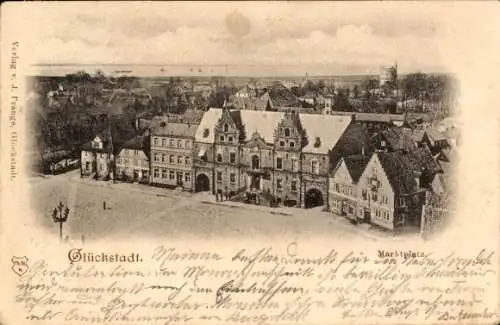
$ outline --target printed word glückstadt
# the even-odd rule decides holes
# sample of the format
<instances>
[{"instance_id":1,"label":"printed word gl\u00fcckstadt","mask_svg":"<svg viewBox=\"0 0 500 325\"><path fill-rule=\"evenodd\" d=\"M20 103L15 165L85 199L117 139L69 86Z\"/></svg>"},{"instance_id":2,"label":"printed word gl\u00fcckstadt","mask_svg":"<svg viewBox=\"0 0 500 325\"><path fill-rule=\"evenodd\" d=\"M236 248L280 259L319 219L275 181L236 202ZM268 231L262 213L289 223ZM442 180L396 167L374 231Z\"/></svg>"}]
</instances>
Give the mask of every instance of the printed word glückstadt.
<instances>
[{"instance_id":1,"label":"printed word gl\u00fcckstadt","mask_svg":"<svg viewBox=\"0 0 500 325\"><path fill-rule=\"evenodd\" d=\"M142 259L138 253L123 254L113 253L107 253L101 252L97 253L93 252L85 252L80 248L74 248L68 251L68 259L71 264L74 263L133 263L142 262Z\"/></svg>"}]
</instances>

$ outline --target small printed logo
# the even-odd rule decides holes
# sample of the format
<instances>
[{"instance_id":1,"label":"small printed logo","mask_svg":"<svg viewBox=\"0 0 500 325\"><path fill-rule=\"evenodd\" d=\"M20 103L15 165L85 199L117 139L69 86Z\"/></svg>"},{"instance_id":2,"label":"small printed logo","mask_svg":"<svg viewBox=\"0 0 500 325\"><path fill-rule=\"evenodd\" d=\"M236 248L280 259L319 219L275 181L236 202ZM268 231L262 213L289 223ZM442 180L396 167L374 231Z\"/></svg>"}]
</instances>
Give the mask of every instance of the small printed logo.
<instances>
[{"instance_id":1,"label":"small printed logo","mask_svg":"<svg viewBox=\"0 0 500 325\"><path fill-rule=\"evenodd\" d=\"M68 251L68 258L71 264L75 262L77 262L81 261L82 257L82 252L81 254L82 249L80 248L74 248Z\"/></svg>"},{"instance_id":2,"label":"small printed logo","mask_svg":"<svg viewBox=\"0 0 500 325\"><path fill-rule=\"evenodd\" d=\"M21 257L15 256L11 258L12 266L11 268L13 271L15 273L19 276L21 276L25 274L29 269L28 263L28 259L25 255Z\"/></svg>"}]
</instances>

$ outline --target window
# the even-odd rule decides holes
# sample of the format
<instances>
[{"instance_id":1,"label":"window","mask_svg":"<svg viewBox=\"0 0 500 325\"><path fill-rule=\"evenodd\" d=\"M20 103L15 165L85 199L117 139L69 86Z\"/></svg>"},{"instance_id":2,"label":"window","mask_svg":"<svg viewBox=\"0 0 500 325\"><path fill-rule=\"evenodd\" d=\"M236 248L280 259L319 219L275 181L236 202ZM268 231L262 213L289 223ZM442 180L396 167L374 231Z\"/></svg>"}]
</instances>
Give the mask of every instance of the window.
<instances>
[{"instance_id":1,"label":"window","mask_svg":"<svg viewBox=\"0 0 500 325\"><path fill-rule=\"evenodd\" d=\"M139 154L139 150L135 150L134 153L135 156L138 156Z\"/></svg>"},{"instance_id":2,"label":"window","mask_svg":"<svg viewBox=\"0 0 500 325\"><path fill-rule=\"evenodd\" d=\"M295 144L293 141L290 141L290 148L294 148Z\"/></svg>"},{"instance_id":3,"label":"window","mask_svg":"<svg viewBox=\"0 0 500 325\"><path fill-rule=\"evenodd\" d=\"M221 134L220 138L219 138L221 142L224 142L224 136L222 135Z\"/></svg>"},{"instance_id":4,"label":"window","mask_svg":"<svg viewBox=\"0 0 500 325\"><path fill-rule=\"evenodd\" d=\"M206 138L209 136L209 132L210 133L208 128L205 128L203 132L203 137Z\"/></svg>"},{"instance_id":5,"label":"window","mask_svg":"<svg viewBox=\"0 0 500 325\"><path fill-rule=\"evenodd\" d=\"M292 180L291 183L291 190L292 192L296 192L297 190L297 182L296 180Z\"/></svg>"},{"instance_id":6,"label":"window","mask_svg":"<svg viewBox=\"0 0 500 325\"><path fill-rule=\"evenodd\" d=\"M340 185L337 183L335 183L335 191L339 193L340 193Z\"/></svg>"},{"instance_id":7,"label":"window","mask_svg":"<svg viewBox=\"0 0 500 325\"><path fill-rule=\"evenodd\" d=\"M296 159L292 159L292 172L297 172L298 170L298 161Z\"/></svg>"},{"instance_id":8,"label":"window","mask_svg":"<svg viewBox=\"0 0 500 325\"><path fill-rule=\"evenodd\" d=\"M158 153L154 153L154 160L155 162L159 161L159 157Z\"/></svg>"},{"instance_id":9,"label":"window","mask_svg":"<svg viewBox=\"0 0 500 325\"><path fill-rule=\"evenodd\" d=\"M156 147L159 143L159 139L155 137L154 139L153 137L153 142Z\"/></svg>"},{"instance_id":10,"label":"window","mask_svg":"<svg viewBox=\"0 0 500 325\"><path fill-rule=\"evenodd\" d=\"M230 183L234 184L236 181L236 177L235 173L230 173Z\"/></svg>"},{"instance_id":11,"label":"window","mask_svg":"<svg viewBox=\"0 0 500 325\"><path fill-rule=\"evenodd\" d=\"M375 202L377 202L378 198L377 192L372 192L372 200Z\"/></svg>"},{"instance_id":12,"label":"window","mask_svg":"<svg viewBox=\"0 0 500 325\"><path fill-rule=\"evenodd\" d=\"M191 181L191 177L190 173L185 173L185 181L186 183L190 183Z\"/></svg>"},{"instance_id":13,"label":"window","mask_svg":"<svg viewBox=\"0 0 500 325\"><path fill-rule=\"evenodd\" d=\"M228 139L229 142L233 142L233 137L231 136L229 136Z\"/></svg>"},{"instance_id":14,"label":"window","mask_svg":"<svg viewBox=\"0 0 500 325\"><path fill-rule=\"evenodd\" d=\"M177 148L182 148L182 141L181 140L177 140Z\"/></svg>"},{"instance_id":15,"label":"window","mask_svg":"<svg viewBox=\"0 0 500 325\"><path fill-rule=\"evenodd\" d=\"M228 124L226 124L228 123L224 124L223 130L225 131L223 132L228 132Z\"/></svg>"},{"instance_id":16,"label":"window","mask_svg":"<svg viewBox=\"0 0 500 325\"><path fill-rule=\"evenodd\" d=\"M160 169L156 168L154 170L154 177L157 178L159 177L159 170Z\"/></svg>"},{"instance_id":17,"label":"window","mask_svg":"<svg viewBox=\"0 0 500 325\"><path fill-rule=\"evenodd\" d=\"M230 163L235 163L236 161L236 154L232 152L230 154Z\"/></svg>"},{"instance_id":18,"label":"window","mask_svg":"<svg viewBox=\"0 0 500 325\"><path fill-rule=\"evenodd\" d=\"M354 210L352 206L349 206L348 211L350 212L348 213L352 215L354 212Z\"/></svg>"},{"instance_id":19,"label":"window","mask_svg":"<svg viewBox=\"0 0 500 325\"><path fill-rule=\"evenodd\" d=\"M174 140L172 139L169 140L169 145L170 147L174 147Z\"/></svg>"},{"instance_id":20,"label":"window","mask_svg":"<svg viewBox=\"0 0 500 325\"><path fill-rule=\"evenodd\" d=\"M399 200L400 206L404 206L406 202L405 203L405 199L401 197L400 199L399 197Z\"/></svg>"},{"instance_id":21,"label":"window","mask_svg":"<svg viewBox=\"0 0 500 325\"><path fill-rule=\"evenodd\" d=\"M183 157L182 156L178 156L177 159L177 164L182 164L183 162Z\"/></svg>"},{"instance_id":22,"label":"window","mask_svg":"<svg viewBox=\"0 0 500 325\"><path fill-rule=\"evenodd\" d=\"M276 168L278 169L282 169L282 158L278 157L276 160Z\"/></svg>"},{"instance_id":23,"label":"window","mask_svg":"<svg viewBox=\"0 0 500 325\"><path fill-rule=\"evenodd\" d=\"M284 141L280 141L279 143L280 147L284 147L285 145Z\"/></svg>"},{"instance_id":24,"label":"window","mask_svg":"<svg viewBox=\"0 0 500 325\"><path fill-rule=\"evenodd\" d=\"M165 162L166 160L165 154L162 154L161 157L161 162Z\"/></svg>"},{"instance_id":25,"label":"window","mask_svg":"<svg viewBox=\"0 0 500 325\"><path fill-rule=\"evenodd\" d=\"M311 163L311 167L312 173L317 174L319 174L319 165L318 161L312 161Z\"/></svg>"},{"instance_id":26,"label":"window","mask_svg":"<svg viewBox=\"0 0 500 325\"><path fill-rule=\"evenodd\" d=\"M321 141L320 137L316 137L315 140L314 147L317 148L321 146Z\"/></svg>"},{"instance_id":27,"label":"window","mask_svg":"<svg viewBox=\"0 0 500 325\"><path fill-rule=\"evenodd\" d=\"M167 139L162 139L162 147L167 147Z\"/></svg>"},{"instance_id":28,"label":"window","mask_svg":"<svg viewBox=\"0 0 500 325\"><path fill-rule=\"evenodd\" d=\"M191 149L191 144L190 140L186 140L185 143L185 148L187 149Z\"/></svg>"},{"instance_id":29,"label":"window","mask_svg":"<svg viewBox=\"0 0 500 325\"><path fill-rule=\"evenodd\" d=\"M185 163L186 165L190 165L191 163L190 157L185 157Z\"/></svg>"},{"instance_id":30,"label":"window","mask_svg":"<svg viewBox=\"0 0 500 325\"><path fill-rule=\"evenodd\" d=\"M90 162L86 162L85 165L86 167L85 168L86 170L90 170Z\"/></svg>"},{"instance_id":31,"label":"window","mask_svg":"<svg viewBox=\"0 0 500 325\"><path fill-rule=\"evenodd\" d=\"M162 170L162 176L160 176L164 179L168 178L167 177L167 171L164 167Z\"/></svg>"},{"instance_id":32,"label":"window","mask_svg":"<svg viewBox=\"0 0 500 325\"><path fill-rule=\"evenodd\" d=\"M281 191L282 189L282 179L278 178L276 182L277 191Z\"/></svg>"},{"instance_id":33,"label":"window","mask_svg":"<svg viewBox=\"0 0 500 325\"><path fill-rule=\"evenodd\" d=\"M367 200L367 191L366 189L362 189L362 196L363 200Z\"/></svg>"},{"instance_id":34,"label":"window","mask_svg":"<svg viewBox=\"0 0 500 325\"><path fill-rule=\"evenodd\" d=\"M222 182L222 172L218 171L216 175L217 182Z\"/></svg>"},{"instance_id":35,"label":"window","mask_svg":"<svg viewBox=\"0 0 500 325\"><path fill-rule=\"evenodd\" d=\"M172 164L174 164L174 156L172 155L170 155L169 159L169 163Z\"/></svg>"},{"instance_id":36,"label":"window","mask_svg":"<svg viewBox=\"0 0 500 325\"><path fill-rule=\"evenodd\" d=\"M284 132L286 137L289 137L290 135L290 129L289 128L285 128L285 132Z\"/></svg>"},{"instance_id":37,"label":"window","mask_svg":"<svg viewBox=\"0 0 500 325\"><path fill-rule=\"evenodd\" d=\"M220 154L217 154L217 162L222 162L223 158L222 159L222 154L218 153Z\"/></svg>"},{"instance_id":38,"label":"window","mask_svg":"<svg viewBox=\"0 0 500 325\"><path fill-rule=\"evenodd\" d=\"M174 180L175 178L175 172L171 170L170 172L169 170L169 178L170 180Z\"/></svg>"}]
</instances>

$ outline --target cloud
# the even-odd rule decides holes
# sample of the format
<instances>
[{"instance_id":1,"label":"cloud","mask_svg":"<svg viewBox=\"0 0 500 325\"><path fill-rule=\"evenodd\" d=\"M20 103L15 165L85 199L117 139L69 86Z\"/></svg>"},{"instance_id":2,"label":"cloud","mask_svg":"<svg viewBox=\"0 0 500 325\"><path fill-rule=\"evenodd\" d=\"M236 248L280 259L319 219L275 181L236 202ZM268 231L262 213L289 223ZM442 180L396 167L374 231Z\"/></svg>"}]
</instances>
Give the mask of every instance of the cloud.
<instances>
[{"instance_id":1,"label":"cloud","mask_svg":"<svg viewBox=\"0 0 500 325\"><path fill-rule=\"evenodd\" d=\"M264 5L248 4L236 7L233 3L216 4L209 6L198 4L174 4L120 6L98 5L91 8L85 7L78 11L62 8L55 10L37 10L31 18L39 27L33 34L33 43L32 51L38 62L53 63L124 63L243 65L275 64L288 65L307 65L358 66L359 70L376 69L382 64L389 64L397 60L400 66L410 69L424 69L437 66L444 60L440 55L440 40L442 29L446 22L445 18L437 19L431 14L432 10L424 14L416 15L411 5L398 6L392 5L378 7L377 15L367 5L321 4L313 5L298 3L293 5L273 4ZM237 37L226 28L228 14L235 13L246 19L245 32ZM313 15L304 13L316 7Z\"/></svg>"}]
</instances>

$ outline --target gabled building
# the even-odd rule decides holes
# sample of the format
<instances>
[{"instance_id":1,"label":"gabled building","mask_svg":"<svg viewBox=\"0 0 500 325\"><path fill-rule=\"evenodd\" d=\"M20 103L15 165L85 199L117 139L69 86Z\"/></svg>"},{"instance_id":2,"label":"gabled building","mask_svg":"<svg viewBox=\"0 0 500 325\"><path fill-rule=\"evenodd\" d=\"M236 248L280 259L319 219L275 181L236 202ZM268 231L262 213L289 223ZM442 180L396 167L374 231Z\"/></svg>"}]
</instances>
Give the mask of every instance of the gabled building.
<instances>
[{"instance_id":1,"label":"gabled building","mask_svg":"<svg viewBox=\"0 0 500 325\"><path fill-rule=\"evenodd\" d=\"M328 178L330 167L330 156L342 135L350 124L351 118L347 117L301 114L294 112L268 112L244 110L232 110L226 109L210 109L203 118L195 138L195 169L197 190L209 190L220 196L231 196L244 192L255 201L268 201L272 200L292 206L310 207L327 204L328 188Z\"/></svg>"},{"instance_id":2,"label":"gabled building","mask_svg":"<svg viewBox=\"0 0 500 325\"><path fill-rule=\"evenodd\" d=\"M354 221L357 220L356 214L359 200L357 187L359 179L369 161L369 156L361 155L352 155L340 159L339 162L332 172L329 183L329 203L330 211L339 215L343 215Z\"/></svg>"},{"instance_id":3,"label":"gabled building","mask_svg":"<svg viewBox=\"0 0 500 325\"><path fill-rule=\"evenodd\" d=\"M431 187L431 183L434 176L425 162L419 162L416 157L402 151L393 152L375 152L368 163L359 180L357 190L360 199L357 214L358 220L370 223L389 230L396 230L406 228L419 228L421 219L422 207L425 201L425 192Z\"/></svg>"},{"instance_id":4,"label":"gabled building","mask_svg":"<svg viewBox=\"0 0 500 325\"><path fill-rule=\"evenodd\" d=\"M128 141L136 136L137 132L133 122L122 116L107 118L103 130L97 133L92 140L81 147L81 176L105 180L110 180L115 179L116 173L115 169L116 165L115 159L123 145Z\"/></svg>"},{"instance_id":5,"label":"gabled building","mask_svg":"<svg viewBox=\"0 0 500 325\"><path fill-rule=\"evenodd\" d=\"M116 179L124 181L129 181L145 183L149 183L150 179L149 140L150 142L149 136L140 135L133 138L125 143L121 148L116 160Z\"/></svg>"},{"instance_id":6,"label":"gabled building","mask_svg":"<svg viewBox=\"0 0 500 325\"><path fill-rule=\"evenodd\" d=\"M216 109L212 108L204 113L199 125L195 134L194 155L195 192L208 191L215 193L215 188L213 180L215 176L214 172L215 154L215 125L222 115L222 109Z\"/></svg>"}]
</instances>

